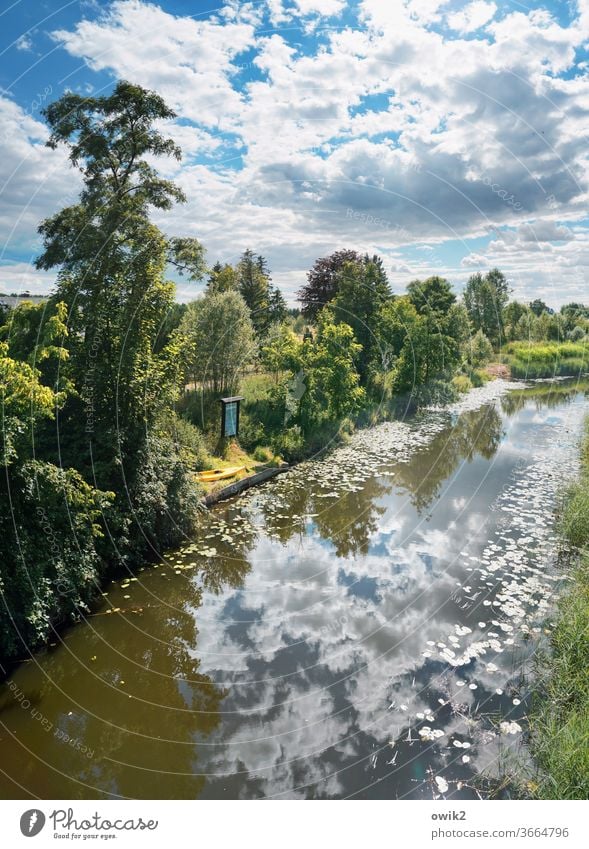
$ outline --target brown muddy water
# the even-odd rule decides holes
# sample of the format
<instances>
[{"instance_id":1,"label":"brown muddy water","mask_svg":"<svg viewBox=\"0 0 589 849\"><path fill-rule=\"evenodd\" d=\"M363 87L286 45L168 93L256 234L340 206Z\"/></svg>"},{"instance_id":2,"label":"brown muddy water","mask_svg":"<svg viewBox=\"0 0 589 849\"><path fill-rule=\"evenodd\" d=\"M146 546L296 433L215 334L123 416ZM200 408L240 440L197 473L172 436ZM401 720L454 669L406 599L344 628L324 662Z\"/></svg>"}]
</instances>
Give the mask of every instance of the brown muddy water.
<instances>
[{"instance_id":1,"label":"brown muddy water","mask_svg":"<svg viewBox=\"0 0 589 849\"><path fill-rule=\"evenodd\" d=\"M476 798L481 776L494 776L523 744L533 654L550 627L551 606L563 579L552 517L560 488L577 472L577 442L588 405L584 387L562 383L514 391L496 381L450 410L427 412L409 421L389 423L356 434L350 443L203 515L199 536L157 565L109 586L102 606L60 636L57 644L18 667L0 690L0 796L53 798Z\"/></svg>"}]
</instances>

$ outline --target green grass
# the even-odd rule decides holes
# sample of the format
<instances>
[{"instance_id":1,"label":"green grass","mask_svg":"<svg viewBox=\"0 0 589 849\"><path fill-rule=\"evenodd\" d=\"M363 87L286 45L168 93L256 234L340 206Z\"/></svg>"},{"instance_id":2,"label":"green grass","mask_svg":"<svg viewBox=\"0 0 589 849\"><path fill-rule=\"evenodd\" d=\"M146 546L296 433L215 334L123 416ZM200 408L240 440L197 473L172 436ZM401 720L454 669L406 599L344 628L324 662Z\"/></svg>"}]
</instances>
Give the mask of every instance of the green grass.
<instances>
[{"instance_id":1,"label":"green grass","mask_svg":"<svg viewBox=\"0 0 589 849\"><path fill-rule=\"evenodd\" d=\"M502 361L508 365L514 378L530 379L569 376L578 376L589 370L589 344L581 342L512 342L502 348Z\"/></svg>"},{"instance_id":2,"label":"green grass","mask_svg":"<svg viewBox=\"0 0 589 849\"><path fill-rule=\"evenodd\" d=\"M561 519L561 531L566 540L577 550L577 566L570 586L559 602L554 630L551 637L551 649L539 661L540 678L529 718L531 748L540 771L538 779L533 785L533 795L545 799L589 799L589 499L589 418L586 423L581 452L583 470L580 480L566 492Z\"/></svg>"}]
</instances>

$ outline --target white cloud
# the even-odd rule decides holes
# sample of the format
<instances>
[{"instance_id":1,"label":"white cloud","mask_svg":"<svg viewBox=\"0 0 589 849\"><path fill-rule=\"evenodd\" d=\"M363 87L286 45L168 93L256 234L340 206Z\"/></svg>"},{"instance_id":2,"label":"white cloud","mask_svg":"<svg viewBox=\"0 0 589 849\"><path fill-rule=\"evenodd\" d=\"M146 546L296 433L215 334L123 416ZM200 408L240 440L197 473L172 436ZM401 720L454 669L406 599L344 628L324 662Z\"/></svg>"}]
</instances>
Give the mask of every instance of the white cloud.
<instances>
[{"instance_id":1,"label":"white cloud","mask_svg":"<svg viewBox=\"0 0 589 849\"><path fill-rule=\"evenodd\" d=\"M345 0L294 0L296 8L301 15L317 14L323 16L331 16L340 14L345 5Z\"/></svg>"},{"instance_id":2,"label":"white cloud","mask_svg":"<svg viewBox=\"0 0 589 849\"><path fill-rule=\"evenodd\" d=\"M266 0L269 12L270 22L275 26L285 23L291 20L291 15L285 11L282 0Z\"/></svg>"},{"instance_id":3,"label":"white cloud","mask_svg":"<svg viewBox=\"0 0 589 849\"><path fill-rule=\"evenodd\" d=\"M85 59L93 70L113 69L117 75L157 90L181 115L210 127L229 128L242 99L230 81L235 69L232 60L254 43L254 26L239 22L221 22L172 16L157 6L134 0L116 0L96 21L82 20L73 31L59 30L52 35L73 55Z\"/></svg>"},{"instance_id":4,"label":"white cloud","mask_svg":"<svg viewBox=\"0 0 589 849\"><path fill-rule=\"evenodd\" d=\"M448 25L452 28L462 33L470 33L478 29L488 23L494 16L497 10L497 5L493 2L486 2L486 0L475 0L459 11L448 15L447 18Z\"/></svg>"},{"instance_id":5,"label":"white cloud","mask_svg":"<svg viewBox=\"0 0 589 849\"><path fill-rule=\"evenodd\" d=\"M15 43L16 50L24 51L30 51L32 48L32 39L25 33L18 38Z\"/></svg>"},{"instance_id":6,"label":"white cloud","mask_svg":"<svg viewBox=\"0 0 589 849\"><path fill-rule=\"evenodd\" d=\"M52 286L55 280L55 273L38 271L33 265L25 262L11 262L4 264L0 264L0 291L7 294L28 292L32 294L46 294Z\"/></svg>"},{"instance_id":7,"label":"white cloud","mask_svg":"<svg viewBox=\"0 0 589 849\"><path fill-rule=\"evenodd\" d=\"M76 200L80 185L79 177L71 168L62 150L52 151L44 145L48 136L47 127L33 115L8 98L0 96L0 139L2 150L0 161L0 243L3 247L2 257L18 254L35 255L41 246L35 233L40 220Z\"/></svg>"},{"instance_id":8,"label":"white cloud","mask_svg":"<svg viewBox=\"0 0 589 849\"><path fill-rule=\"evenodd\" d=\"M302 48L288 28L272 35L264 25L257 31L256 16L262 7L275 27L291 16L336 15L342 8L341 0L299 0L298 7L273 0L255 7L229 2L209 20L171 15L158 6L134 0L117 0L97 17L54 34L69 53L84 60L91 69L106 70L159 91L180 116L168 129L185 150L185 163L162 162L161 167L183 185L190 202L157 220L167 229L200 236L211 258L233 259L248 245L268 254L275 278L293 293L316 256L346 246L381 253L397 268L409 264L394 251L410 242L465 239L529 225L532 231L521 230L509 255L515 268L517 251L532 251L564 236L555 222L582 220L586 211L588 165L585 140L589 100L587 77L573 75L575 50L587 40L583 22L589 14L585 0L579 6L580 16L567 27L542 10L510 12L498 20L490 18L495 4L478 1L451 12L447 3L362 0L359 7L360 28L329 29L315 49ZM562 288L578 286L572 268L559 260ZM432 28L444 16L470 38ZM493 254L507 256L507 236L496 237ZM521 255L521 272L533 286L538 279ZM25 150L38 156L37 144L26 141ZM461 272L459 254L455 261L457 280ZM249 83L247 70L241 64L255 68ZM462 269L475 262L466 256ZM31 220L41 211L31 207ZM477 34L476 22L487 34Z\"/></svg>"}]
</instances>

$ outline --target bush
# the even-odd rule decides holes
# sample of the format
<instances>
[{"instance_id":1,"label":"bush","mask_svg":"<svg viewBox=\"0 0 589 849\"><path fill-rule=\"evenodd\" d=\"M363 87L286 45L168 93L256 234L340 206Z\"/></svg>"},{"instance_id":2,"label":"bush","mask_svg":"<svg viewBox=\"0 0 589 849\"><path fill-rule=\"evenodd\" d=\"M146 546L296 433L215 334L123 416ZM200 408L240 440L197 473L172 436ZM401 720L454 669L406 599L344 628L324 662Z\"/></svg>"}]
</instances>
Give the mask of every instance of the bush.
<instances>
[{"instance_id":1,"label":"bush","mask_svg":"<svg viewBox=\"0 0 589 849\"><path fill-rule=\"evenodd\" d=\"M128 503L117 507L121 513L120 532L123 541L119 547L128 566L133 567L140 564L145 558L160 554L166 549L176 547L195 532L201 491L177 453L172 439L164 431L150 434L139 456L135 475L128 483Z\"/></svg>"},{"instance_id":2,"label":"bush","mask_svg":"<svg viewBox=\"0 0 589 849\"><path fill-rule=\"evenodd\" d=\"M458 399L459 393L450 381L440 379L429 381L428 383L417 386L412 393L412 400L417 407L438 406L443 406L452 403Z\"/></svg>"},{"instance_id":3,"label":"bush","mask_svg":"<svg viewBox=\"0 0 589 849\"><path fill-rule=\"evenodd\" d=\"M576 325L572 330L567 333L567 338L569 341L578 342L585 338L585 331L582 326Z\"/></svg>"},{"instance_id":4,"label":"bush","mask_svg":"<svg viewBox=\"0 0 589 849\"><path fill-rule=\"evenodd\" d=\"M10 476L10 505L7 495L0 490L0 614L0 660L23 656L49 636L53 627L65 621L74 619L82 612L87 611L89 602L97 593L105 566L96 546L102 534L100 525L103 515L110 519L113 495L93 489L73 470L64 470L49 463L30 461L17 470L9 467L5 473ZM13 522L13 516L17 519L18 537Z\"/></svg>"},{"instance_id":5,"label":"bush","mask_svg":"<svg viewBox=\"0 0 589 849\"><path fill-rule=\"evenodd\" d=\"M165 432L169 435L180 458L189 468L199 470L212 467L205 437L202 431L186 419L170 411L164 418L162 424Z\"/></svg>"},{"instance_id":6,"label":"bush","mask_svg":"<svg viewBox=\"0 0 589 849\"><path fill-rule=\"evenodd\" d=\"M261 446L257 446L254 450L253 455L253 459L257 461L262 463L269 462L273 459L273 455L271 451L267 448Z\"/></svg>"},{"instance_id":7,"label":"bush","mask_svg":"<svg viewBox=\"0 0 589 849\"><path fill-rule=\"evenodd\" d=\"M452 380L452 384L455 389L458 393L463 394L467 393L469 390L473 388L473 384L468 376L463 374L457 374Z\"/></svg>"},{"instance_id":8,"label":"bush","mask_svg":"<svg viewBox=\"0 0 589 849\"><path fill-rule=\"evenodd\" d=\"M484 366L493 359L493 348L490 341L485 335L482 330L479 329L472 339L469 340L468 347L468 360L471 365L475 367Z\"/></svg>"},{"instance_id":9,"label":"bush","mask_svg":"<svg viewBox=\"0 0 589 849\"><path fill-rule=\"evenodd\" d=\"M464 373L468 378L475 389L486 384L490 379L490 377L484 369L464 368Z\"/></svg>"},{"instance_id":10,"label":"bush","mask_svg":"<svg viewBox=\"0 0 589 849\"><path fill-rule=\"evenodd\" d=\"M240 419L239 442L247 452L255 450L258 445L267 441L266 432L262 423L258 421L243 409L243 403L240 413Z\"/></svg>"},{"instance_id":11,"label":"bush","mask_svg":"<svg viewBox=\"0 0 589 849\"><path fill-rule=\"evenodd\" d=\"M272 448L275 454L279 454L288 462L295 462L302 459L305 455L305 440L299 426L294 426L285 429L272 437Z\"/></svg>"}]
</instances>

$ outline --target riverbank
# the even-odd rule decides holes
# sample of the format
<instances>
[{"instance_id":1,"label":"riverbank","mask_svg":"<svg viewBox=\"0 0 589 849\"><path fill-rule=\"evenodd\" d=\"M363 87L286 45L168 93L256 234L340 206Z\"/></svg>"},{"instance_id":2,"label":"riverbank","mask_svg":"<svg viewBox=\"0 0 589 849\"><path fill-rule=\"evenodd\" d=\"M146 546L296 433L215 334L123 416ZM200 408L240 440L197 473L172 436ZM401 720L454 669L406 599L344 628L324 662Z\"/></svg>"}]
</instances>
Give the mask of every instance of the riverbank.
<instances>
[{"instance_id":1,"label":"riverbank","mask_svg":"<svg viewBox=\"0 0 589 849\"><path fill-rule=\"evenodd\" d=\"M589 348L586 342L558 342L548 341L542 342L524 341L510 342L502 348L501 355L502 363L508 367L513 378L518 379L528 379L568 377L580 377L589 370Z\"/></svg>"},{"instance_id":2,"label":"riverbank","mask_svg":"<svg viewBox=\"0 0 589 849\"><path fill-rule=\"evenodd\" d=\"M589 418L587 418L581 444L581 476L566 492L560 522L562 536L575 552L570 585L559 601L554 629L551 638L551 651L543 655L538 665L540 674L529 720L531 750L541 773L532 786L533 797L545 799L589 799Z\"/></svg>"}]
</instances>

